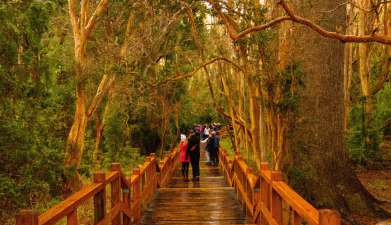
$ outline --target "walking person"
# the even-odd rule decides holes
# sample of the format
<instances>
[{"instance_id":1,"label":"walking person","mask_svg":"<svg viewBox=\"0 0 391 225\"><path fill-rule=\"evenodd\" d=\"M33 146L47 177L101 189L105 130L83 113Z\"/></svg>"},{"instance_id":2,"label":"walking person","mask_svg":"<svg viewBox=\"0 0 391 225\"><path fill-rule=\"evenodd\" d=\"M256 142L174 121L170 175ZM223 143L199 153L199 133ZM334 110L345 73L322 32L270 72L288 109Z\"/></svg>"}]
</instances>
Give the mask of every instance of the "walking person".
<instances>
[{"instance_id":1,"label":"walking person","mask_svg":"<svg viewBox=\"0 0 391 225\"><path fill-rule=\"evenodd\" d=\"M217 130L215 133L214 143L215 155L215 165L217 166L219 163L219 156L220 144L219 146L220 138L219 133Z\"/></svg>"},{"instance_id":2,"label":"walking person","mask_svg":"<svg viewBox=\"0 0 391 225\"><path fill-rule=\"evenodd\" d=\"M205 124L204 127L203 135L203 139L205 139L209 137L210 129L208 124Z\"/></svg>"},{"instance_id":3,"label":"walking person","mask_svg":"<svg viewBox=\"0 0 391 225\"><path fill-rule=\"evenodd\" d=\"M206 163L208 165L210 165L211 164L210 149L211 148L210 143L211 133L209 133L207 137L203 140L199 142L201 142L201 148L202 146L204 151L205 149ZM202 148L201 149L202 151Z\"/></svg>"},{"instance_id":4,"label":"walking person","mask_svg":"<svg viewBox=\"0 0 391 225\"><path fill-rule=\"evenodd\" d=\"M209 146L211 158L212 164L213 166L217 166L218 164L219 144L219 138L215 131L212 131L211 134L212 137L210 139L210 148Z\"/></svg>"},{"instance_id":5,"label":"walking person","mask_svg":"<svg viewBox=\"0 0 391 225\"><path fill-rule=\"evenodd\" d=\"M189 175L188 177L189 169L190 157L187 153L188 143L186 137L186 135L182 134L180 136L180 140L181 138L178 148L179 146L180 156L180 161L182 165L182 175L184 179L185 182L189 181Z\"/></svg>"},{"instance_id":6,"label":"walking person","mask_svg":"<svg viewBox=\"0 0 391 225\"><path fill-rule=\"evenodd\" d=\"M191 167L192 165L193 179L195 181L199 181L200 171L199 165L200 155L200 135L199 133L195 133L193 132L195 131L191 130L190 131L188 142L187 155L191 156L190 157Z\"/></svg>"}]
</instances>

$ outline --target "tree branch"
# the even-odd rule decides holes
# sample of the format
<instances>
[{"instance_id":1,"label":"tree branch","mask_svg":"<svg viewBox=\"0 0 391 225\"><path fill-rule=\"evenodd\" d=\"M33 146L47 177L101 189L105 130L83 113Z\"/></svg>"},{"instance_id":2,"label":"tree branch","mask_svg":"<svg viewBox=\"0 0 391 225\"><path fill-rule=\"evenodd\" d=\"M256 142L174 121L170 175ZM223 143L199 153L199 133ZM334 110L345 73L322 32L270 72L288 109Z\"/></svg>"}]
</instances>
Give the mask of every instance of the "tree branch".
<instances>
[{"instance_id":1,"label":"tree branch","mask_svg":"<svg viewBox=\"0 0 391 225\"><path fill-rule=\"evenodd\" d=\"M234 118L234 122L247 131L247 133L251 140L252 140L252 135L250 134L252 134L251 130L250 130L246 127L244 123L236 118ZM226 118L226 119L231 120L231 116L225 112L223 112L225 111L221 108L216 107L216 111L218 112Z\"/></svg>"},{"instance_id":2,"label":"tree branch","mask_svg":"<svg viewBox=\"0 0 391 225\"><path fill-rule=\"evenodd\" d=\"M97 20L99 17L103 12L103 11L107 9L108 3L109 0L100 0L99 4L98 5L90 18L86 26L85 27L86 36L88 37L91 31L94 27L96 24Z\"/></svg>"},{"instance_id":3,"label":"tree branch","mask_svg":"<svg viewBox=\"0 0 391 225\"><path fill-rule=\"evenodd\" d=\"M248 34L259 31L261 31L279 24L280 23L284 21L291 20L293 20L288 16L282 16L277 18L276 18L267 23L248 28L245 30L235 35L236 34L230 34L231 38L234 40L238 40L242 38Z\"/></svg>"},{"instance_id":4,"label":"tree branch","mask_svg":"<svg viewBox=\"0 0 391 225\"><path fill-rule=\"evenodd\" d=\"M84 29L87 22L88 14L88 8L89 0L81 0L80 18L80 26L83 30Z\"/></svg>"},{"instance_id":5,"label":"tree branch","mask_svg":"<svg viewBox=\"0 0 391 225\"><path fill-rule=\"evenodd\" d=\"M194 76L199 70L205 67L218 61L224 61L231 64L235 67L241 71L243 71L243 69L238 65L234 62L227 58L223 57L218 57L213 59L212 59L198 67L196 69L189 73L184 74L180 74L167 79L162 81L155 85L151 85L154 86L156 86L154 87L161 85L171 82L187 78Z\"/></svg>"},{"instance_id":6,"label":"tree branch","mask_svg":"<svg viewBox=\"0 0 391 225\"><path fill-rule=\"evenodd\" d=\"M114 82L115 78L114 76L109 78L109 76L104 74L99 85L96 93L93 99L92 99L91 103L87 112L87 118L90 118L94 113L99 106L103 98Z\"/></svg>"},{"instance_id":7,"label":"tree branch","mask_svg":"<svg viewBox=\"0 0 391 225\"><path fill-rule=\"evenodd\" d=\"M344 42L376 42L388 45L391 45L391 38L390 38L386 36L373 34L369 35L360 36L350 35L346 35L335 32L328 31L322 27L305 18L295 15L294 13L288 6L284 0L279 0L281 1L277 4L280 4L291 19L292 21L306 26L310 28L322 36L328 38L336 39L341 41Z\"/></svg>"},{"instance_id":8,"label":"tree branch","mask_svg":"<svg viewBox=\"0 0 391 225\"><path fill-rule=\"evenodd\" d=\"M76 0L68 0L68 9L72 26L72 29L75 37L77 37L79 35L80 31L78 22L78 18L76 10Z\"/></svg>"},{"instance_id":9,"label":"tree branch","mask_svg":"<svg viewBox=\"0 0 391 225\"><path fill-rule=\"evenodd\" d=\"M231 38L236 41L242 38L251 33L261 31L279 24L284 21L290 21L304 25L308 27L322 36L328 38L339 40L343 42L354 42L358 43L369 42L375 42L387 45L391 45L391 37L383 35L379 35L375 34L361 36L353 35L347 35L329 31L324 28L305 18L295 15L293 11L289 7L284 0L279 0L278 4L283 7L284 10L287 14L287 16L278 17L265 24L255 26L248 28L242 32L238 33L230 18L222 12L220 6L212 0L207 0L213 7L219 15L223 21Z\"/></svg>"}]
</instances>

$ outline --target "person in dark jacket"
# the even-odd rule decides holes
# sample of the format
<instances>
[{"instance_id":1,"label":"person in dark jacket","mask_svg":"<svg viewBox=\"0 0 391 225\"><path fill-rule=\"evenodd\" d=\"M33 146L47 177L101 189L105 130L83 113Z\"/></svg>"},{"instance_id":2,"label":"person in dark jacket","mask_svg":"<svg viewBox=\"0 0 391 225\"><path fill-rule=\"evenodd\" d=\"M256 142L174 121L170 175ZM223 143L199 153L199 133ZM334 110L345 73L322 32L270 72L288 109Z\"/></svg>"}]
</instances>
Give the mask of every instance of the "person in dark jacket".
<instances>
[{"instance_id":1,"label":"person in dark jacket","mask_svg":"<svg viewBox=\"0 0 391 225\"><path fill-rule=\"evenodd\" d=\"M194 181L198 181L199 180L200 172L199 166L200 154L200 135L193 132L195 131L191 130L189 134L190 135L188 139L188 145L187 152L189 156L190 154L190 160L192 168L193 175L193 179Z\"/></svg>"},{"instance_id":2,"label":"person in dark jacket","mask_svg":"<svg viewBox=\"0 0 391 225\"><path fill-rule=\"evenodd\" d=\"M210 142L209 146L211 157L211 161L213 166L217 166L219 162L218 156L219 152L219 137L215 131L212 131L212 137L210 138Z\"/></svg>"}]
</instances>

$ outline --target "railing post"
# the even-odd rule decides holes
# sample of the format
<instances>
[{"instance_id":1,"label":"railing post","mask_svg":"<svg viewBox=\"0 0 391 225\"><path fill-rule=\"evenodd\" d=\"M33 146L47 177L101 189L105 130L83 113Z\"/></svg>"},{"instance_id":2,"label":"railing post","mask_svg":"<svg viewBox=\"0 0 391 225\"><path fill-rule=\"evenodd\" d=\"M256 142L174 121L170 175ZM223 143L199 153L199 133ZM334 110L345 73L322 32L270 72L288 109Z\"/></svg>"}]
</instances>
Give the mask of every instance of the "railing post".
<instances>
[{"instance_id":1,"label":"railing post","mask_svg":"<svg viewBox=\"0 0 391 225\"><path fill-rule=\"evenodd\" d=\"M301 217L293 210L291 214L291 223L289 224L294 225L301 225Z\"/></svg>"},{"instance_id":2,"label":"railing post","mask_svg":"<svg viewBox=\"0 0 391 225\"><path fill-rule=\"evenodd\" d=\"M135 168L133 171L133 175L137 176L137 178L135 180L133 189L134 193L133 193L134 211L134 223L136 224L140 224L141 218L141 198L140 179L140 170L139 168Z\"/></svg>"},{"instance_id":3,"label":"railing post","mask_svg":"<svg viewBox=\"0 0 391 225\"><path fill-rule=\"evenodd\" d=\"M270 186L271 202L271 209L272 217L276 220L277 224L282 225L282 200L278 193L274 191L273 186L273 182L276 182L284 180L283 179L282 173L279 171L272 171L271 174L271 179L272 181Z\"/></svg>"},{"instance_id":4,"label":"railing post","mask_svg":"<svg viewBox=\"0 0 391 225\"><path fill-rule=\"evenodd\" d=\"M253 190L251 186L250 180L248 178L252 171L251 170L249 167L247 167L245 173L244 180L245 188L245 192L247 199L249 199L252 206L254 205ZM246 215L248 215L248 216L253 214L253 209L252 207L249 211L247 204L246 205Z\"/></svg>"},{"instance_id":5,"label":"railing post","mask_svg":"<svg viewBox=\"0 0 391 225\"><path fill-rule=\"evenodd\" d=\"M151 153L150 155L151 159L151 162L155 163L154 164L152 170L153 172L152 177L153 187L153 191L154 193L158 185L158 179L157 181L158 177L157 171L156 164L158 168L158 165L156 163L156 158L155 153Z\"/></svg>"},{"instance_id":6,"label":"railing post","mask_svg":"<svg viewBox=\"0 0 391 225\"><path fill-rule=\"evenodd\" d=\"M111 207L112 209L116 207L118 203L119 204L122 204L120 203L121 199L120 201L121 177L121 167L120 163L112 163L111 166L111 171L115 172L119 172L119 177L111 182ZM112 219L112 224L120 224L121 220L121 213L119 213L116 217Z\"/></svg>"},{"instance_id":7,"label":"railing post","mask_svg":"<svg viewBox=\"0 0 391 225\"><path fill-rule=\"evenodd\" d=\"M261 178L257 175L255 184L253 190L252 188L253 194L253 206L252 211L253 209L253 215L252 220L255 224L259 224L260 220L260 215L258 218L258 213L260 213L260 207L259 209L260 199L260 184Z\"/></svg>"},{"instance_id":8,"label":"railing post","mask_svg":"<svg viewBox=\"0 0 391 225\"><path fill-rule=\"evenodd\" d=\"M269 202L270 204L269 197L269 185L265 179L263 178L262 173L264 173L269 170L268 162L261 162L261 166L260 171L261 169L260 182L260 203L258 203L267 209L269 209ZM259 219L260 224L267 224L266 220L263 214L262 210L260 210L260 221Z\"/></svg>"},{"instance_id":9,"label":"railing post","mask_svg":"<svg viewBox=\"0 0 391 225\"><path fill-rule=\"evenodd\" d=\"M130 194L130 187L126 186L124 187L126 188L122 189L123 205L126 208L131 209ZM123 225L130 225L131 223L131 218L129 217L124 213L122 215Z\"/></svg>"},{"instance_id":10,"label":"railing post","mask_svg":"<svg viewBox=\"0 0 391 225\"><path fill-rule=\"evenodd\" d=\"M147 168L145 172L145 182L144 187L145 197L144 206L148 202L152 195L153 187L153 174L151 174L151 161L152 161L150 156L147 156L145 159L146 165L147 163Z\"/></svg>"},{"instance_id":11,"label":"railing post","mask_svg":"<svg viewBox=\"0 0 391 225\"><path fill-rule=\"evenodd\" d=\"M38 225L38 212L37 212L33 210L23 209L24 210L20 210L18 215L16 217L16 225Z\"/></svg>"},{"instance_id":12,"label":"railing post","mask_svg":"<svg viewBox=\"0 0 391 225\"><path fill-rule=\"evenodd\" d=\"M101 220L105 219L106 211L106 186L105 188L106 177L104 172L97 172L96 174L95 172L93 179L94 183L102 183L104 184L103 189L94 195L94 223L95 225L99 223Z\"/></svg>"},{"instance_id":13,"label":"railing post","mask_svg":"<svg viewBox=\"0 0 391 225\"><path fill-rule=\"evenodd\" d=\"M78 219L77 212L77 208L75 209L67 215L67 225L78 225Z\"/></svg>"},{"instance_id":14,"label":"railing post","mask_svg":"<svg viewBox=\"0 0 391 225\"><path fill-rule=\"evenodd\" d=\"M164 187L165 183L164 184L165 178L165 166L167 165L164 165L164 161L163 160L159 160L160 175L159 179L160 187Z\"/></svg>"},{"instance_id":15,"label":"railing post","mask_svg":"<svg viewBox=\"0 0 391 225\"><path fill-rule=\"evenodd\" d=\"M340 225L341 223L341 218L339 213L333 210L325 209L323 209L318 211L319 213L319 225Z\"/></svg>"}]
</instances>

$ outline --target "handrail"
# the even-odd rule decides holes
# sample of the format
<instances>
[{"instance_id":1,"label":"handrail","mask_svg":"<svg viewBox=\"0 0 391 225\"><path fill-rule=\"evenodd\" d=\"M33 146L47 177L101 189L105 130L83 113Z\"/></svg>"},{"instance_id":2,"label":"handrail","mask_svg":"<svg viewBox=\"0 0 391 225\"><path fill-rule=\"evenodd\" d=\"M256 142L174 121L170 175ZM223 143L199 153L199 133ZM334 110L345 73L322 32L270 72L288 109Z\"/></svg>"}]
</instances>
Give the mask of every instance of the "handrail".
<instances>
[{"instance_id":1,"label":"handrail","mask_svg":"<svg viewBox=\"0 0 391 225\"><path fill-rule=\"evenodd\" d=\"M133 170L133 174L129 177L124 176L119 163L112 163L111 171L106 173L98 172L94 174L93 182L55 206L40 215L33 210L21 210L16 219L16 225L51 225L57 223L61 218L67 217L67 225L78 225L77 209L88 200L93 200L94 210L94 225L122 224L127 225L140 223L142 207L145 207L152 199L158 187L166 187L175 169L179 156L179 151L174 149L159 162L154 154L146 157L144 163ZM310 225L341 225L340 215L335 211L326 209L320 210L315 208L292 189L288 184L283 181L282 172L270 170L267 163L262 162L259 174L255 174L237 152L233 160L229 159L227 152L221 148L219 152L219 165L229 185L235 188L237 196L247 216L252 219L254 223L265 225L278 225L289 224L298 225L304 222ZM107 210L106 188L110 185L111 190L110 209Z\"/></svg>"},{"instance_id":2,"label":"handrail","mask_svg":"<svg viewBox=\"0 0 391 225\"><path fill-rule=\"evenodd\" d=\"M243 207L243 209L248 217L252 218L253 222L257 224L268 225L278 225L289 224L298 225L304 222L310 225L341 225L341 219L339 213L335 211L327 209L318 210L305 200L290 187L287 183L283 181L283 174L279 171L274 171L270 170L266 162L262 162L259 174L255 174L242 158L239 152L235 154L234 160L230 160L226 151L222 148L219 152L219 165L225 176L229 184L235 188L238 199Z\"/></svg>"},{"instance_id":3,"label":"handrail","mask_svg":"<svg viewBox=\"0 0 391 225\"><path fill-rule=\"evenodd\" d=\"M133 170L133 174L128 178L123 174L119 163L113 163L111 166L111 171L106 173L102 172L94 173L93 182L87 185L77 192L73 194L63 201L39 215L34 210L21 210L16 217L16 225L51 225L55 224L60 220L65 217L67 218L67 225L78 225L77 209L84 203L89 200L93 200L94 210L94 218L93 225L121 224L121 216L123 225L140 224L142 207L145 207L152 199L158 187L166 185L174 171L179 157L179 150L173 149L164 159L158 162L154 153L146 157L144 163ZM107 203L106 192L107 186L110 186L111 194L111 200L110 209L107 211Z\"/></svg>"}]
</instances>

